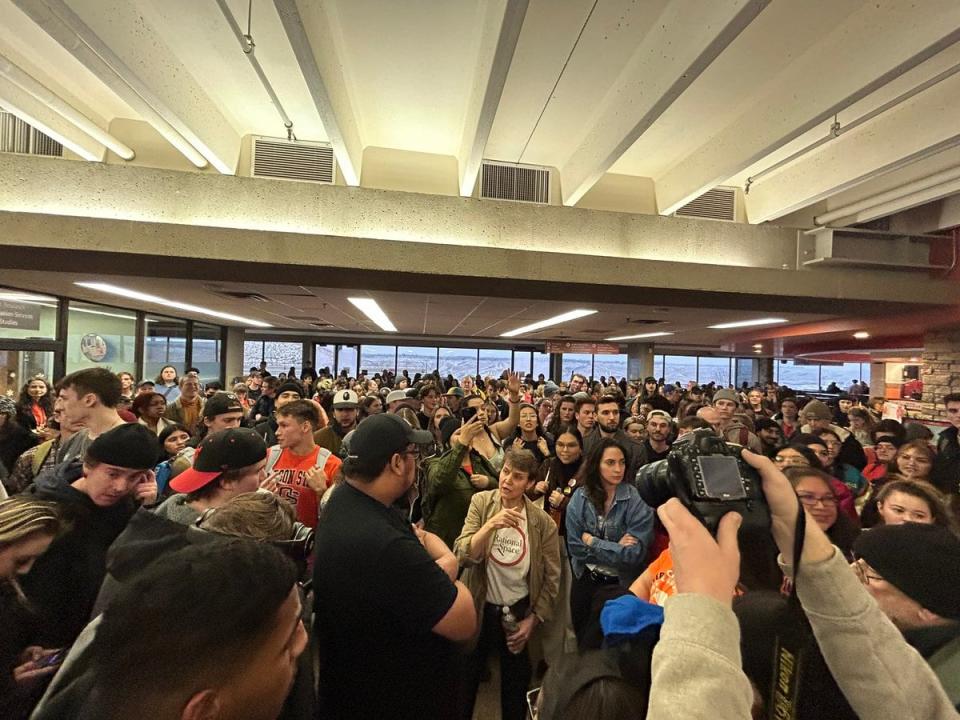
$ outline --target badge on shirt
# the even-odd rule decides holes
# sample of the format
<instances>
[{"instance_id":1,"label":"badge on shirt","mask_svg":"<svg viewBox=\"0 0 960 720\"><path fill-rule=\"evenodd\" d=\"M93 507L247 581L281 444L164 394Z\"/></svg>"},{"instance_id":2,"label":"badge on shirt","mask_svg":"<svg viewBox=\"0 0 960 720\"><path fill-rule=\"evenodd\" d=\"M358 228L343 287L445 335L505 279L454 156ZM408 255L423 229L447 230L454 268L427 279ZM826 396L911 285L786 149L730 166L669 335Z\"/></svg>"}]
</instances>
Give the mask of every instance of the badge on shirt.
<instances>
[{"instance_id":1,"label":"badge on shirt","mask_svg":"<svg viewBox=\"0 0 960 720\"><path fill-rule=\"evenodd\" d=\"M499 565L506 567L511 567L520 563L526 555L528 550L526 535L521 528L505 528L497 530L492 542L490 553L490 559Z\"/></svg>"}]
</instances>

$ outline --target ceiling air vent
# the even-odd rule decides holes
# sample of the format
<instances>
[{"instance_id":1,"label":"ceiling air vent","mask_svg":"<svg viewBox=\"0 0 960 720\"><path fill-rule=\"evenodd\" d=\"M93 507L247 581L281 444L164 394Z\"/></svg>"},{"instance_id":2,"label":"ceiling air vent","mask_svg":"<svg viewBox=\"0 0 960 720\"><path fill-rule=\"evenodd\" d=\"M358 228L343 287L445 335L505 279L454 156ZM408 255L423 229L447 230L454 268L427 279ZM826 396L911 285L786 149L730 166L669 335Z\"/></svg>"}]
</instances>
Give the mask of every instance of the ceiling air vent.
<instances>
[{"instance_id":1,"label":"ceiling air vent","mask_svg":"<svg viewBox=\"0 0 960 720\"><path fill-rule=\"evenodd\" d=\"M0 152L27 154L61 157L63 156L63 149L62 145L14 115L0 108Z\"/></svg>"},{"instance_id":2,"label":"ceiling air vent","mask_svg":"<svg viewBox=\"0 0 960 720\"><path fill-rule=\"evenodd\" d=\"M726 187L717 187L710 190L676 211L675 216L728 221L735 221L736 188Z\"/></svg>"},{"instance_id":3,"label":"ceiling air vent","mask_svg":"<svg viewBox=\"0 0 960 720\"><path fill-rule=\"evenodd\" d=\"M482 172L480 194L480 198L543 204L549 204L550 188L550 174L547 168L491 162L484 161L482 165Z\"/></svg>"},{"instance_id":4,"label":"ceiling air vent","mask_svg":"<svg viewBox=\"0 0 960 720\"><path fill-rule=\"evenodd\" d=\"M262 137L253 137L251 157L251 176L256 177L333 184L335 177L335 160L332 148L329 144L303 141L288 141L283 139Z\"/></svg>"},{"instance_id":5,"label":"ceiling air vent","mask_svg":"<svg viewBox=\"0 0 960 720\"><path fill-rule=\"evenodd\" d=\"M241 300L248 300L265 303L270 303L271 301L268 297L258 293L239 291L216 290L208 288L209 291L213 293L230 299Z\"/></svg>"}]
</instances>

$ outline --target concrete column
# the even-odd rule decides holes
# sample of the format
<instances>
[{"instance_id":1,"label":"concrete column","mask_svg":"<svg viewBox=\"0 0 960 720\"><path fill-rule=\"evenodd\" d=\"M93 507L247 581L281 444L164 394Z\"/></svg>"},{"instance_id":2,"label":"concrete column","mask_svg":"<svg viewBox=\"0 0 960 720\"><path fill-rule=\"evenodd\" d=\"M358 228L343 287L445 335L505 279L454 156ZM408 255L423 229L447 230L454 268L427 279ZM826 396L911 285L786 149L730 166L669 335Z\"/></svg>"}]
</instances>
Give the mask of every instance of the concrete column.
<instances>
[{"instance_id":1,"label":"concrete column","mask_svg":"<svg viewBox=\"0 0 960 720\"><path fill-rule=\"evenodd\" d=\"M886 398L886 363L882 362L873 362L870 366L870 377L867 379L870 387L870 397Z\"/></svg>"},{"instance_id":2,"label":"concrete column","mask_svg":"<svg viewBox=\"0 0 960 720\"><path fill-rule=\"evenodd\" d=\"M763 385L768 382L772 382L774 378L773 358L759 358L754 361L753 383L756 385Z\"/></svg>"},{"instance_id":3,"label":"concrete column","mask_svg":"<svg viewBox=\"0 0 960 720\"><path fill-rule=\"evenodd\" d=\"M558 384L566 378L562 378L562 354L558 353L550 353L549 370L549 378Z\"/></svg>"},{"instance_id":4,"label":"concrete column","mask_svg":"<svg viewBox=\"0 0 960 720\"><path fill-rule=\"evenodd\" d=\"M637 381L654 374L654 345L650 343L631 343L627 345L628 365L628 379L631 381Z\"/></svg>"},{"instance_id":5,"label":"concrete column","mask_svg":"<svg viewBox=\"0 0 960 720\"><path fill-rule=\"evenodd\" d=\"M229 378L236 376L243 376L247 373L243 363L244 353L244 329L236 327L227 327L226 340L226 363L223 372L224 377Z\"/></svg>"}]
</instances>

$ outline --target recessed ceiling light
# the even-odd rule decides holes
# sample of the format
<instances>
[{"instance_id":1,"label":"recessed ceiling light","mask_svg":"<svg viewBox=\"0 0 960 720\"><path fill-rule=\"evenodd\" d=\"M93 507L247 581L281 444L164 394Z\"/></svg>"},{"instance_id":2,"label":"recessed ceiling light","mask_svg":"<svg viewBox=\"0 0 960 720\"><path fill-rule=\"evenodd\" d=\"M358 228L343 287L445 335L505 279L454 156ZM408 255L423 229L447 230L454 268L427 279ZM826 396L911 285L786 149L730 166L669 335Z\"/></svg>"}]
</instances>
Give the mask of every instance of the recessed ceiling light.
<instances>
[{"instance_id":1,"label":"recessed ceiling light","mask_svg":"<svg viewBox=\"0 0 960 720\"><path fill-rule=\"evenodd\" d=\"M578 309L569 312L503 333L499 336L504 337L513 337L532 332L548 327L594 314L598 311L594 310L586 309Z\"/></svg>"},{"instance_id":2,"label":"recessed ceiling light","mask_svg":"<svg viewBox=\"0 0 960 720\"><path fill-rule=\"evenodd\" d=\"M855 333L854 333L853 337L856 339L867 339L871 336L868 332L864 331L859 331Z\"/></svg>"},{"instance_id":3,"label":"recessed ceiling light","mask_svg":"<svg viewBox=\"0 0 960 720\"><path fill-rule=\"evenodd\" d=\"M920 358L916 357L912 357L908 359L912 362L916 362L919 361Z\"/></svg>"},{"instance_id":4,"label":"recessed ceiling light","mask_svg":"<svg viewBox=\"0 0 960 720\"><path fill-rule=\"evenodd\" d=\"M754 352L760 354L758 353L762 353L762 349L755 349Z\"/></svg>"},{"instance_id":5,"label":"recessed ceiling light","mask_svg":"<svg viewBox=\"0 0 960 720\"><path fill-rule=\"evenodd\" d=\"M786 319L778 318L759 318L761 319L748 320L724 323L708 326L711 329L728 329L755 326L776 324L788 322Z\"/></svg>"},{"instance_id":6,"label":"recessed ceiling light","mask_svg":"<svg viewBox=\"0 0 960 720\"><path fill-rule=\"evenodd\" d=\"M753 347L755 349L762 349L762 344L754 344Z\"/></svg>"},{"instance_id":7,"label":"recessed ceiling light","mask_svg":"<svg viewBox=\"0 0 960 720\"><path fill-rule=\"evenodd\" d=\"M91 282L76 282L75 285L126 298L130 300L135 300L208 316L231 321L250 326L268 328L273 326L264 322L228 313L211 310L207 308L187 303L171 300L157 296L105 283Z\"/></svg>"},{"instance_id":8,"label":"recessed ceiling light","mask_svg":"<svg viewBox=\"0 0 960 720\"><path fill-rule=\"evenodd\" d=\"M352 297L347 300L364 313L371 321L383 330L389 332L397 332L397 329L385 313L374 299L367 297Z\"/></svg>"},{"instance_id":9,"label":"recessed ceiling light","mask_svg":"<svg viewBox=\"0 0 960 720\"><path fill-rule=\"evenodd\" d=\"M674 334L671 332L652 332L650 333L632 335L606 338L606 341L621 341L667 336Z\"/></svg>"}]
</instances>

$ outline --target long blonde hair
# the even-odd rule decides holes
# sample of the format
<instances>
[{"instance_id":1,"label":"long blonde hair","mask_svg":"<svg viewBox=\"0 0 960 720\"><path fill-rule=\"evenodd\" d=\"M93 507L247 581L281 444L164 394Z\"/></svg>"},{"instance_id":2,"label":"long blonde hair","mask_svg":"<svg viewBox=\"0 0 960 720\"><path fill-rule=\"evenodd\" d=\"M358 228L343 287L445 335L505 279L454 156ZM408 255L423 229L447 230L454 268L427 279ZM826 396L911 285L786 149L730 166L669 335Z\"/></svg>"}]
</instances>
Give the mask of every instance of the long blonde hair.
<instances>
[{"instance_id":1,"label":"long blonde hair","mask_svg":"<svg viewBox=\"0 0 960 720\"><path fill-rule=\"evenodd\" d=\"M0 551L35 534L41 534L55 537L62 531L63 522L55 504L22 496L14 496L0 501ZM21 601L26 600L15 577L8 580Z\"/></svg>"}]
</instances>

